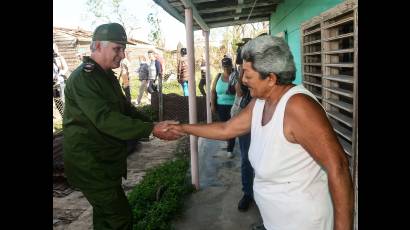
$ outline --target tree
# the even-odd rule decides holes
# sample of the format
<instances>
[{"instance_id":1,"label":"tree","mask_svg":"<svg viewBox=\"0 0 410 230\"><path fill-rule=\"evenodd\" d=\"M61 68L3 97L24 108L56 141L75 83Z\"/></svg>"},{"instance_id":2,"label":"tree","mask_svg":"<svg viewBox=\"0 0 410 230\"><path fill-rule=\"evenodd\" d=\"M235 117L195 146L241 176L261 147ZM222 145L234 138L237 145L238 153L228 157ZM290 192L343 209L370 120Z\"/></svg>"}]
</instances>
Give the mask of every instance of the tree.
<instances>
[{"instance_id":1,"label":"tree","mask_svg":"<svg viewBox=\"0 0 410 230\"><path fill-rule=\"evenodd\" d=\"M165 39L163 37L160 25L160 20L158 17L158 13L156 12L154 13L149 13L147 17L147 20L149 24L151 29L149 35L149 41L153 43L158 47L164 47L165 43Z\"/></svg>"},{"instance_id":2,"label":"tree","mask_svg":"<svg viewBox=\"0 0 410 230\"><path fill-rule=\"evenodd\" d=\"M268 32L268 23L259 23L245 24L226 27L221 28L211 29L210 38L210 47L209 51L210 59L210 65L217 71L221 71L221 60L223 56L227 54L231 56L235 62L237 46L236 44L242 41L242 38L253 38L264 32ZM196 59L198 59L204 50L199 48L197 52L198 43L195 43L195 51ZM222 39L220 43L216 46L211 41L221 40L217 37L222 33Z\"/></svg>"},{"instance_id":3,"label":"tree","mask_svg":"<svg viewBox=\"0 0 410 230\"><path fill-rule=\"evenodd\" d=\"M129 13L123 5L123 0L87 0L86 3L87 9L91 18L92 25L100 24L101 23L105 23L116 22L122 25L125 29L128 37L132 37L133 32L141 28L138 24L138 20L133 14Z\"/></svg>"}]
</instances>

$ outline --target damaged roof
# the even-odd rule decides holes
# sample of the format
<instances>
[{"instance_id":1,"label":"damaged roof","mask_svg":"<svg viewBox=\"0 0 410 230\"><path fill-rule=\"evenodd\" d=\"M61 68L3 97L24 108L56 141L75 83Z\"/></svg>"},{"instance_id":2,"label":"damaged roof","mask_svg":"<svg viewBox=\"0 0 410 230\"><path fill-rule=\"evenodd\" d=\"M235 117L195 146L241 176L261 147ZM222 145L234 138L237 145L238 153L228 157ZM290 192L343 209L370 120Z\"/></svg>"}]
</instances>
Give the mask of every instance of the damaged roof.
<instances>
[{"instance_id":1,"label":"damaged roof","mask_svg":"<svg viewBox=\"0 0 410 230\"><path fill-rule=\"evenodd\" d=\"M53 32L58 32L73 36L74 37L80 42L91 42L93 32L80 29L74 29L58 27L53 27ZM151 45L152 44L143 41L131 38L129 38L128 41L132 44L134 45L139 44Z\"/></svg>"}]
</instances>

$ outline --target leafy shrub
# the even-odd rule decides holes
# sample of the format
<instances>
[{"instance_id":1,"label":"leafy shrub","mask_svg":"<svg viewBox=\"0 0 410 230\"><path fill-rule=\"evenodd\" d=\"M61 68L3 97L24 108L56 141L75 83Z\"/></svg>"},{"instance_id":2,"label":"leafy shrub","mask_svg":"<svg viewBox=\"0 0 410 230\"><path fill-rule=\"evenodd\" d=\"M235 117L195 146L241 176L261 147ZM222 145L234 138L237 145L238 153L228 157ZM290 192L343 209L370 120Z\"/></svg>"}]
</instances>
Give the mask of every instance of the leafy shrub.
<instances>
[{"instance_id":1,"label":"leafy shrub","mask_svg":"<svg viewBox=\"0 0 410 230\"><path fill-rule=\"evenodd\" d=\"M129 193L128 198L133 211L134 221L134 230L160 230L171 229L171 221L173 217L179 214L182 210L184 196L194 191L194 189L187 177L187 173L189 166L188 160L186 152L181 151L181 145L178 145L177 150L177 158L154 168L148 170L142 181Z\"/></svg>"}]
</instances>

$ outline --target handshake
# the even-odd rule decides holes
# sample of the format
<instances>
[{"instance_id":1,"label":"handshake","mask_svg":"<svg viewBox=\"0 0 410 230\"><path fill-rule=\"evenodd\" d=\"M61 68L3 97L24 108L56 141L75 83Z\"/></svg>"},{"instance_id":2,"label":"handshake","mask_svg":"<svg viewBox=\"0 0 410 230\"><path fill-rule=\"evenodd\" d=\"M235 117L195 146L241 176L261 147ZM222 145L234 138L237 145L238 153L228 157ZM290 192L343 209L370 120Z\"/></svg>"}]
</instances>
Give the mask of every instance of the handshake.
<instances>
[{"instance_id":1,"label":"handshake","mask_svg":"<svg viewBox=\"0 0 410 230\"><path fill-rule=\"evenodd\" d=\"M180 125L178 121L168 120L160 122L154 123L154 127L152 132L154 136L163 140L174 140L178 139L186 134L186 133L183 132L182 125Z\"/></svg>"}]
</instances>

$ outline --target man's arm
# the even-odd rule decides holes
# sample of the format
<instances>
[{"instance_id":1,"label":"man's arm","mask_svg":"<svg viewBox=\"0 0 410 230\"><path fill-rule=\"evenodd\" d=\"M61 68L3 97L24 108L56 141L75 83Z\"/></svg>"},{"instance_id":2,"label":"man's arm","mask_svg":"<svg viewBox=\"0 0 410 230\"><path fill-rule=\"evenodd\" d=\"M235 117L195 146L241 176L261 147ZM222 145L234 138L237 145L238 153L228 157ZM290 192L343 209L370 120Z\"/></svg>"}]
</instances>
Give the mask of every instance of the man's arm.
<instances>
[{"instance_id":1,"label":"man's arm","mask_svg":"<svg viewBox=\"0 0 410 230\"><path fill-rule=\"evenodd\" d=\"M131 117L135 119L139 119L145 122L153 122L153 120L151 118L139 111L137 109L132 103L126 100L126 109L129 113Z\"/></svg>"},{"instance_id":2,"label":"man's arm","mask_svg":"<svg viewBox=\"0 0 410 230\"><path fill-rule=\"evenodd\" d=\"M122 140L126 140L143 137L148 137L152 131L153 127L152 122L146 122L140 119L131 117L119 112L116 108L117 101L112 101L103 94L105 89L98 81L96 77L88 76L80 76L74 81L72 81L72 86L69 87L72 96L81 110L99 131Z\"/></svg>"},{"instance_id":3,"label":"man's arm","mask_svg":"<svg viewBox=\"0 0 410 230\"><path fill-rule=\"evenodd\" d=\"M334 210L334 230L351 230L353 221L353 187L348 165L348 161L343 150L329 121L323 108L313 99L308 96L302 94L298 94L291 97L288 102L285 113L284 126L285 137L291 142L297 143L303 146L310 154L327 172L329 188L333 202Z\"/></svg>"}]
</instances>

